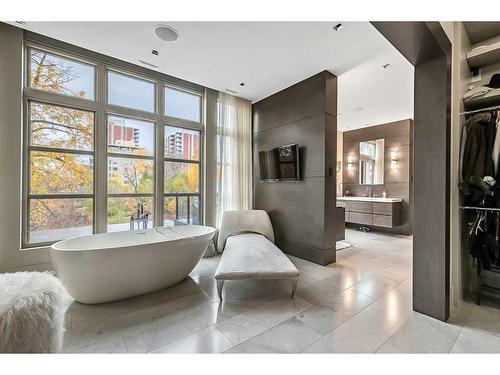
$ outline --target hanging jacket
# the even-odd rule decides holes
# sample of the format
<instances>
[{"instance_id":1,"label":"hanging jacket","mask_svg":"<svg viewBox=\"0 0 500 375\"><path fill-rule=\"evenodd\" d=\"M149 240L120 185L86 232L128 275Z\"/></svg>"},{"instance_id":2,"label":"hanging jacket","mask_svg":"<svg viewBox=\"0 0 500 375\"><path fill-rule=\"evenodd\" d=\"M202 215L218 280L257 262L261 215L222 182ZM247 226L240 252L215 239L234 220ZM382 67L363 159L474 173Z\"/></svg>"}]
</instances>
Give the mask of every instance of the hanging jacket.
<instances>
[{"instance_id":1,"label":"hanging jacket","mask_svg":"<svg viewBox=\"0 0 500 375\"><path fill-rule=\"evenodd\" d=\"M462 170L463 184L463 190L464 194L469 195L473 193L470 188L469 180L471 176L484 177L485 168L486 146L486 127L489 123L491 119L491 113L480 113L473 116L467 120L464 126L466 127L467 136L464 149Z\"/></svg>"},{"instance_id":2,"label":"hanging jacket","mask_svg":"<svg viewBox=\"0 0 500 375\"><path fill-rule=\"evenodd\" d=\"M470 247L470 254L478 263L478 271L485 269L489 270L491 266L497 262L498 244L496 239L497 233L497 215L488 213L485 217L486 219L480 224L476 234L473 236L472 243Z\"/></svg>"},{"instance_id":3,"label":"hanging jacket","mask_svg":"<svg viewBox=\"0 0 500 375\"><path fill-rule=\"evenodd\" d=\"M486 135L486 142L485 165L485 170L484 175L494 177L496 176L496 171L494 165L493 150L495 141L496 133L496 115L493 111L489 122L486 126L485 137Z\"/></svg>"}]
</instances>

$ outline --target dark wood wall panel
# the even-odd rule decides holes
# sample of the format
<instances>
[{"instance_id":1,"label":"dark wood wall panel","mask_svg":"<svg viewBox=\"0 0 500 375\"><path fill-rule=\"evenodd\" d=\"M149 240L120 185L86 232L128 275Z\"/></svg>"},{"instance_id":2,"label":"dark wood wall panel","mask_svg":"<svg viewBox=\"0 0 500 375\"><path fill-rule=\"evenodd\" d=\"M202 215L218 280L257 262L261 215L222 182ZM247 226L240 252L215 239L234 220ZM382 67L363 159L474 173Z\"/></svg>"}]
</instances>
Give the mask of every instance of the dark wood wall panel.
<instances>
[{"instance_id":1,"label":"dark wood wall panel","mask_svg":"<svg viewBox=\"0 0 500 375\"><path fill-rule=\"evenodd\" d=\"M449 170L450 160L451 69L451 44L439 22L371 22L415 67L414 150L414 231L413 254L413 306L414 310L444 321L449 318L450 282L450 182Z\"/></svg>"},{"instance_id":2,"label":"dark wood wall panel","mask_svg":"<svg viewBox=\"0 0 500 375\"><path fill-rule=\"evenodd\" d=\"M256 199L254 205L256 209L265 209L270 215L273 225L276 237L309 244L314 247L321 248L325 248L324 231L324 216L323 212L325 202L323 198L325 182L325 177L318 177L314 178L306 178L302 181L297 183L293 182L263 182L255 181L254 186Z\"/></svg>"},{"instance_id":3,"label":"dark wood wall panel","mask_svg":"<svg viewBox=\"0 0 500 375\"><path fill-rule=\"evenodd\" d=\"M327 264L335 261L335 200L336 190L335 179L336 149L336 105L337 81L334 75L325 71L311 77L258 102L253 105L253 200L255 209L265 209L269 214L274 227L277 246L287 253L321 264ZM298 143L301 162L301 180L297 182L260 182L258 152L291 143Z\"/></svg>"},{"instance_id":4,"label":"dark wood wall panel","mask_svg":"<svg viewBox=\"0 0 500 375\"><path fill-rule=\"evenodd\" d=\"M415 203L415 239L413 249L413 267L418 276L413 279L414 293L414 310L446 321L449 314L449 211L449 121L447 125L446 91L449 84L447 75L441 73L446 67L446 57L415 66L416 77L415 88L416 95L415 120Z\"/></svg>"},{"instance_id":5,"label":"dark wood wall panel","mask_svg":"<svg viewBox=\"0 0 500 375\"><path fill-rule=\"evenodd\" d=\"M317 115L310 117L288 124L262 131L253 135L254 144L257 152L253 153L253 178L259 180L259 156L258 151L264 150L268 150L281 145L295 143L299 143L299 151L301 175L304 178L324 176L325 154L317 151L323 149L325 144L325 121L326 115L322 113Z\"/></svg>"},{"instance_id":6,"label":"dark wood wall panel","mask_svg":"<svg viewBox=\"0 0 500 375\"><path fill-rule=\"evenodd\" d=\"M360 196L366 193L366 188L370 186L374 195L382 196L382 191L386 190L391 197L401 197L403 201L401 216L402 225L391 229L378 229L386 232L409 235L413 233L412 221L413 217L412 174L413 163L412 156L412 134L413 128L412 121L408 119L380 125L344 132L343 137L343 171L342 196L348 190L351 195ZM358 147L359 142L371 140L385 138L384 167L384 185L359 185ZM393 169L391 158L391 151L396 151L398 160L396 165ZM354 164L349 166L347 162L349 155L353 157Z\"/></svg>"},{"instance_id":7,"label":"dark wood wall panel","mask_svg":"<svg viewBox=\"0 0 500 375\"><path fill-rule=\"evenodd\" d=\"M254 104L254 116L253 131L256 133L313 116L326 112L336 115L336 99L334 105L329 103L327 112L327 93L331 98L333 91L336 95L336 77L332 75L335 79L327 81L327 74L332 74L327 72L322 72L268 97ZM329 93L326 92L326 85L329 85Z\"/></svg>"}]
</instances>

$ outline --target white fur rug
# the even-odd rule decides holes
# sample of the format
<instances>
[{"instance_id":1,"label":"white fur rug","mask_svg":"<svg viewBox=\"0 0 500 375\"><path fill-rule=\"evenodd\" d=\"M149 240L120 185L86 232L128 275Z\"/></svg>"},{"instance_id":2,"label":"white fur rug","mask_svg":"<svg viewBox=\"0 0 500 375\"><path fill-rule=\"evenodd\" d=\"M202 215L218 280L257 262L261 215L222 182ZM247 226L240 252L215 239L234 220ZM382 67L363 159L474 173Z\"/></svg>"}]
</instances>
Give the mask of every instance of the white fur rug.
<instances>
[{"instance_id":1,"label":"white fur rug","mask_svg":"<svg viewBox=\"0 0 500 375\"><path fill-rule=\"evenodd\" d=\"M63 287L59 279L49 273L35 272L0 273L0 353L52 353L61 351L64 327L64 313L62 306Z\"/></svg>"}]
</instances>

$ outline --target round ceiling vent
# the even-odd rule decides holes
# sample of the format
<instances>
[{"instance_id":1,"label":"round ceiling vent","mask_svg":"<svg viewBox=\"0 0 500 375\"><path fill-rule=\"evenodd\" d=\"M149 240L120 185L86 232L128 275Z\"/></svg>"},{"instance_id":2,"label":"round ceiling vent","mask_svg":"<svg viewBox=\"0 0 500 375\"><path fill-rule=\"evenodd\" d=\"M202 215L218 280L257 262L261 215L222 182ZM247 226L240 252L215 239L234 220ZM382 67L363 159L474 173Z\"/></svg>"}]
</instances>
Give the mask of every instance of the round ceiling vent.
<instances>
[{"instance_id":1,"label":"round ceiling vent","mask_svg":"<svg viewBox=\"0 0 500 375\"><path fill-rule=\"evenodd\" d=\"M168 26L164 25L159 25L155 26L154 31L155 36L161 40L169 42L173 42L177 40L179 36L178 32L174 29Z\"/></svg>"}]
</instances>

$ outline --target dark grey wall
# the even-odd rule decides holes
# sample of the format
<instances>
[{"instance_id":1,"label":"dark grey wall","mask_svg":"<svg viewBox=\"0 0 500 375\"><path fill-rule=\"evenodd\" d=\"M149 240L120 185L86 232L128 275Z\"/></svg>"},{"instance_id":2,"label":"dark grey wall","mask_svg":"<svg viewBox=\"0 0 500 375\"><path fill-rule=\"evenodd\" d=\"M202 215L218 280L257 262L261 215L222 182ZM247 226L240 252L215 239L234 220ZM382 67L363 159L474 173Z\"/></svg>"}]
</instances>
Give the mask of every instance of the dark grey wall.
<instances>
[{"instance_id":1,"label":"dark grey wall","mask_svg":"<svg viewBox=\"0 0 500 375\"><path fill-rule=\"evenodd\" d=\"M417 65L415 69L415 90L416 94L415 119L415 211L414 248L413 266L418 275L413 279L414 295L414 310L445 320L449 317L450 255L450 228L449 224L450 206L449 174L450 156L450 124L446 104L451 78L441 72L447 70L447 62L445 58L439 58Z\"/></svg>"},{"instance_id":2,"label":"dark grey wall","mask_svg":"<svg viewBox=\"0 0 500 375\"><path fill-rule=\"evenodd\" d=\"M335 261L335 206L336 186L335 179L336 149L336 127L337 77L325 71L311 77L258 102L253 105L253 171L254 181L253 202L255 209L264 209L269 213L274 227L276 243L284 252L320 264L328 264ZM258 152L291 143L298 143L301 163L301 180L297 182L260 182Z\"/></svg>"},{"instance_id":3,"label":"dark grey wall","mask_svg":"<svg viewBox=\"0 0 500 375\"><path fill-rule=\"evenodd\" d=\"M366 193L367 186L371 187L373 194L381 196L384 189L392 197L401 197L403 201L401 214L402 224L396 228L388 229L376 229L392 233L408 235L412 234L413 228L412 222L413 218L413 191L412 186L413 168L412 141L413 131L412 120L408 119L345 132L343 132L343 181L342 186L344 194L347 189L352 195L361 196ZM359 142L366 141L384 138L384 185L359 185ZM397 163L393 166L391 159L391 152L396 152L398 157ZM354 165L349 167L347 160L349 156L353 157Z\"/></svg>"},{"instance_id":4,"label":"dark grey wall","mask_svg":"<svg viewBox=\"0 0 500 375\"><path fill-rule=\"evenodd\" d=\"M413 310L446 322L449 316L450 284L450 161L451 65L451 44L439 22L371 22L415 68L414 129L414 207L413 276Z\"/></svg>"}]
</instances>

